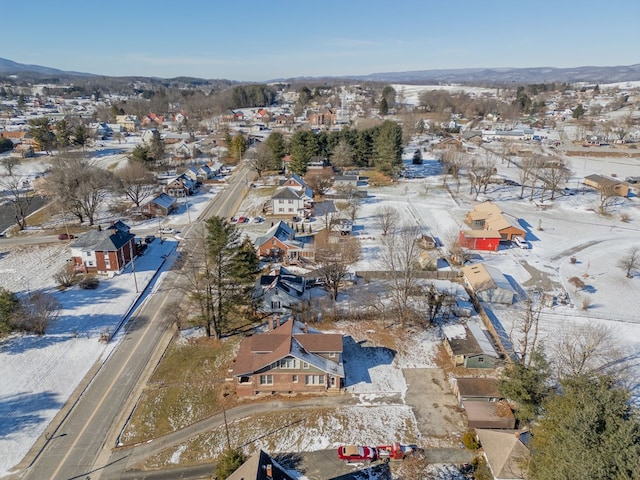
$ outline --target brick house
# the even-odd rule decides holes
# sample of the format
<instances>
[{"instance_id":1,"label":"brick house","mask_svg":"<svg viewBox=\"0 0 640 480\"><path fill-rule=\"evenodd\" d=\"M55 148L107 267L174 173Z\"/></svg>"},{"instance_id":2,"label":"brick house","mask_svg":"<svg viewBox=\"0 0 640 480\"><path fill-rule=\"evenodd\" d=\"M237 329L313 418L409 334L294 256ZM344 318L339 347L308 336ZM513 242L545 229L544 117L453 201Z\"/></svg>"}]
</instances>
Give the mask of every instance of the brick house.
<instances>
[{"instance_id":1,"label":"brick house","mask_svg":"<svg viewBox=\"0 0 640 480\"><path fill-rule=\"evenodd\" d=\"M120 221L105 230L90 230L71 243L70 247L74 266L77 271L88 273L99 273L120 272L136 255L135 235L130 232L128 226Z\"/></svg>"},{"instance_id":2,"label":"brick house","mask_svg":"<svg viewBox=\"0 0 640 480\"><path fill-rule=\"evenodd\" d=\"M259 237L254 242L257 252L260 257L270 257L284 260L285 261L295 261L301 258L311 260L315 259L315 249L312 236L307 237L303 237L296 239L295 231L288 225L285 222L281 221L268 230L266 234Z\"/></svg>"},{"instance_id":3,"label":"brick house","mask_svg":"<svg viewBox=\"0 0 640 480\"><path fill-rule=\"evenodd\" d=\"M141 214L150 217L166 217L178 208L177 201L175 198L165 193L161 193L141 207Z\"/></svg>"},{"instance_id":4,"label":"brick house","mask_svg":"<svg viewBox=\"0 0 640 480\"><path fill-rule=\"evenodd\" d=\"M246 337L241 342L232 372L233 377L237 379L236 390L238 397L246 397L264 394L309 394L337 393L344 387L345 377L342 355L343 351L343 336L339 334L324 334L310 329L305 325L290 318L280 325L280 319L276 318L273 323L274 328L266 332Z\"/></svg>"}]
</instances>

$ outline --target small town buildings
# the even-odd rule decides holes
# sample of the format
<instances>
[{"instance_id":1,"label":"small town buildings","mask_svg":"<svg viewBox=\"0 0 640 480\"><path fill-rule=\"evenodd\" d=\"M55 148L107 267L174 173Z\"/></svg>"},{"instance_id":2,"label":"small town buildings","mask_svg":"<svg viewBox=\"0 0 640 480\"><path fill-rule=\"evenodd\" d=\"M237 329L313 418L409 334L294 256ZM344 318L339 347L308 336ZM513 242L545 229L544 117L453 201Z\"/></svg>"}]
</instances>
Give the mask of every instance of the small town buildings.
<instances>
[{"instance_id":1,"label":"small town buildings","mask_svg":"<svg viewBox=\"0 0 640 480\"><path fill-rule=\"evenodd\" d=\"M452 361L455 366L463 366L467 368L495 368L499 356L495 350L486 332L477 324L470 322L466 325L458 324L448 325L443 327L444 341L444 346Z\"/></svg>"},{"instance_id":2,"label":"small town buildings","mask_svg":"<svg viewBox=\"0 0 640 480\"><path fill-rule=\"evenodd\" d=\"M255 240L254 244L260 257L268 257L288 262L295 262L301 259L313 260L315 257L315 249L312 236L304 237L296 239L295 231L283 221L280 221L269 229L266 234L259 237Z\"/></svg>"},{"instance_id":3,"label":"small town buildings","mask_svg":"<svg viewBox=\"0 0 640 480\"><path fill-rule=\"evenodd\" d=\"M519 480L525 478L526 468L526 463L531 454L526 444L529 436L528 432L520 432L512 430L500 430L476 429L476 434L482 446L483 453L491 470L493 475L496 480Z\"/></svg>"},{"instance_id":4,"label":"small town buildings","mask_svg":"<svg viewBox=\"0 0 640 480\"><path fill-rule=\"evenodd\" d=\"M166 217L178 208L177 200L173 197L165 193L161 193L145 204L141 206L141 214L148 217Z\"/></svg>"},{"instance_id":5,"label":"small town buildings","mask_svg":"<svg viewBox=\"0 0 640 480\"><path fill-rule=\"evenodd\" d=\"M293 307L309 300L309 293L306 287L306 281L304 277L295 274L283 267L279 267L274 271L267 275L262 275L257 279L255 284L252 298L256 305L256 310L261 313L284 314L290 314Z\"/></svg>"},{"instance_id":6,"label":"small town buildings","mask_svg":"<svg viewBox=\"0 0 640 480\"><path fill-rule=\"evenodd\" d=\"M500 233L501 232L484 230L461 230L458 239L460 246L471 250L490 251L498 251L502 237Z\"/></svg>"},{"instance_id":7,"label":"small town buildings","mask_svg":"<svg viewBox=\"0 0 640 480\"><path fill-rule=\"evenodd\" d=\"M631 190L631 186L628 182L605 176L596 174L595 174L584 177L583 183L588 186L592 187L599 191L607 194L611 196L615 196L628 197Z\"/></svg>"},{"instance_id":8,"label":"small town buildings","mask_svg":"<svg viewBox=\"0 0 640 480\"><path fill-rule=\"evenodd\" d=\"M129 227L119 222L104 230L90 230L71 243L71 252L74 267L78 272L107 274L111 272L121 272L128 263L132 261L136 254L135 235L129 232Z\"/></svg>"},{"instance_id":9,"label":"small town buildings","mask_svg":"<svg viewBox=\"0 0 640 480\"><path fill-rule=\"evenodd\" d=\"M291 318L281 324L279 316L273 320L273 328L264 333L252 335L242 340L232 371L233 377L237 379L236 392L239 397L244 397L267 394L337 393L344 387L345 375L342 356L343 352L343 336L339 334L326 334L309 329L306 325Z\"/></svg>"},{"instance_id":10,"label":"small town buildings","mask_svg":"<svg viewBox=\"0 0 640 480\"><path fill-rule=\"evenodd\" d=\"M520 237L524 240L526 235L526 231L520 227L518 223L509 216L504 214L500 208L495 204L491 202L484 202L475 207L472 211L468 212L465 221L473 230L484 230L500 233L500 239L504 241L510 241L516 236Z\"/></svg>"},{"instance_id":11,"label":"small town buildings","mask_svg":"<svg viewBox=\"0 0 640 480\"><path fill-rule=\"evenodd\" d=\"M483 263L478 263L470 265L466 265L461 268L465 285L477 296L480 301L510 305L514 303L515 290L507 278L497 269Z\"/></svg>"}]
</instances>

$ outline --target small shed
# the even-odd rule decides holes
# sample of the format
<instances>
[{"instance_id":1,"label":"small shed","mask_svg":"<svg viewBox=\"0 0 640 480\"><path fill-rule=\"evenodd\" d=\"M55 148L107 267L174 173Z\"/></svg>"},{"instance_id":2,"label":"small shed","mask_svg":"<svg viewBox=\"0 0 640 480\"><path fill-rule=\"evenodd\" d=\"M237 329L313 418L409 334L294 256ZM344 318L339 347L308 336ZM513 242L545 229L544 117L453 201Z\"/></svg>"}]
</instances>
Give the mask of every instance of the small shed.
<instances>
[{"instance_id":1,"label":"small shed","mask_svg":"<svg viewBox=\"0 0 640 480\"><path fill-rule=\"evenodd\" d=\"M515 426L515 417L508 404L504 401L497 402L475 401L465 401L462 405L466 411L469 428L494 429L513 429Z\"/></svg>"},{"instance_id":2,"label":"small shed","mask_svg":"<svg viewBox=\"0 0 640 480\"><path fill-rule=\"evenodd\" d=\"M594 174L584 177L583 183L594 188L599 191L608 191L612 195L624 197L628 197L630 190L630 185L628 182L605 176L596 174Z\"/></svg>"},{"instance_id":3,"label":"small shed","mask_svg":"<svg viewBox=\"0 0 640 480\"><path fill-rule=\"evenodd\" d=\"M161 193L161 194L152 199L141 207L141 214L150 217L162 216L163 217L168 215L177 209L177 200L173 197L165 193Z\"/></svg>"},{"instance_id":4,"label":"small shed","mask_svg":"<svg viewBox=\"0 0 640 480\"><path fill-rule=\"evenodd\" d=\"M495 368L499 356L493 347L486 333L476 323L470 322L466 325L458 324L448 325L443 328L445 350L448 352L455 366L463 366L466 368Z\"/></svg>"},{"instance_id":5,"label":"small shed","mask_svg":"<svg viewBox=\"0 0 640 480\"><path fill-rule=\"evenodd\" d=\"M462 271L465 285L475 293L479 300L486 302L512 305L514 301L515 290L511 285L507 278L497 269L482 263L478 263L462 267Z\"/></svg>"},{"instance_id":6,"label":"small shed","mask_svg":"<svg viewBox=\"0 0 640 480\"><path fill-rule=\"evenodd\" d=\"M502 395L499 392L496 379L492 378L456 378L453 389L461 406L464 402L471 401L496 402L502 399Z\"/></svg>"}]
</instances>

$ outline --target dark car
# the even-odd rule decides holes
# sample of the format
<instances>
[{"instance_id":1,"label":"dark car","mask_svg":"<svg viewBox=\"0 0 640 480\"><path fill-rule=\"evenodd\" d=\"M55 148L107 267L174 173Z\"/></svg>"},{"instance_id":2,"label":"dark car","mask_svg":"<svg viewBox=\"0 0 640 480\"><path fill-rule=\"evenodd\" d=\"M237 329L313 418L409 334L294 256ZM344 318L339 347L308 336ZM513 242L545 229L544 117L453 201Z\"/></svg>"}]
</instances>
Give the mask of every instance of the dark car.
<instances>
[{"instance_id":1,"label":"dark car","mask_svg":"<svg viewBox=\"0 0 640 480\"><path fill-rule=\"evenodd\" d=\"M69 234L63 233L64 234L59 234L57 238L60 240L66 240L73 239L75 238L73 234Z\"/></svg>"}]
</instances>

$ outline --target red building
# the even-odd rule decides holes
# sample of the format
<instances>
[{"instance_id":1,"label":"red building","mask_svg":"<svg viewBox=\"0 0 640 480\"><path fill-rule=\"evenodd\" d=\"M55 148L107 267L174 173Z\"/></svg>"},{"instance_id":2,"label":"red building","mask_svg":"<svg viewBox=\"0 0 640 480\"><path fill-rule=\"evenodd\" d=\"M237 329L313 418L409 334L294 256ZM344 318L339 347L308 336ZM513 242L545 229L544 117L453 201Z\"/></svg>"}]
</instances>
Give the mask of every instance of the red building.
<instances>
[{"instance_id":1,"label":"red building","mask_svg":"<svg viewBox=\"0 0 640 480\"><path fill-rule=\"evenodd\" d=\"M461 247L473 250L492 251L497 251L502 237L499 231L483 230L468 230L466 231L460 231L459 236L459 242Z\"/></svg>"}]
</instances>

